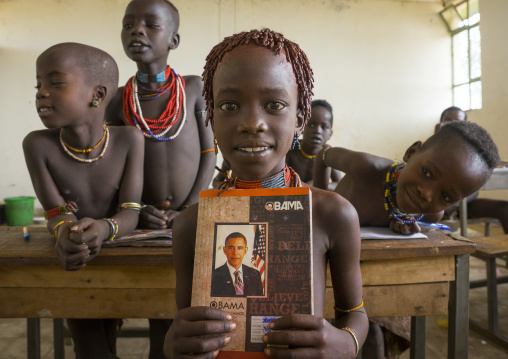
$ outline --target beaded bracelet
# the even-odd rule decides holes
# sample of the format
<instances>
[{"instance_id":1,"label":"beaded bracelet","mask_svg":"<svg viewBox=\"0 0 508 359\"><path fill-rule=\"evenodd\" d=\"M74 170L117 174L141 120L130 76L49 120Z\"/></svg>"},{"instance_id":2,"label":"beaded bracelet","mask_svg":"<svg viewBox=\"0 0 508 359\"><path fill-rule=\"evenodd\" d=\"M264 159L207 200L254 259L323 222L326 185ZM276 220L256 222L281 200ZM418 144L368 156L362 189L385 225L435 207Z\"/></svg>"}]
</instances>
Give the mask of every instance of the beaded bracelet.
<instances>
[{"instance_id":1,"label":"beaded bracelet","mask_svg":"<svg viewBox=\"0 0 508 359\"><path fill-rule=\"evenodd\" d=\"M140 212L142 207L139 203L131 202L126 202L118 205L117 210L120 211L132 209L138 212Z\"/></svg>"},{"instance_id":2,"label":"beaded bracelet","mask_svg":"<svg viewBox=\"0 0 508 359\"><path fill-rule=\"evenodd\" d=\"M56 207L43 212L45 219L49 220L50 219L56 216L60 215L71 214L77 212L79 208L78 207L76 203L72 201L68 201L65 205Z\"/></svg>"},{"instance_id":3,"label":"beaded bracelet","mask_svg":"<svg viewBox=\"0 0 508 359\"><path fill-rule=\"evenodd\" d=\"M63 220L58 223L57 224L53 229L53 231L55 239L59 238L58 237L58 230L61 225L65 223L72 223L72 221L70 220Z\"/></svg>"},{"instance_id":4,"label":"beaded bracelet","mask_svg":"<svg viewBox=\"0 0 508 359\"><path fill-rule=\"evenodd\" d=\"M106 240L112 242L116 236L118 232L118 224L116 220L112 218L102 218L107 222L108 222L111 227L110 233L109 234L109 238Z\"/></svg>"},{"instance_id":5,"label":"beaded bracelet","mask_svg":"<svg viewBox=\"0 0 508 359\"><path fill-rule=\"evenodd\" d=\"M215 152L215 149L209 149L205 150L202 150L201 153L202 154Z\"/></svg>"},{"instance_id":6,"label":"beaded bracelet","mask_svg":"<svg viewBox=\"0 0 508 359\"><path fill-rule=\"evenodd\" d=\"M346 309L346 310L338 308L335 304L334 309L334 310L347 313L355 311L363 307L364 304L363 299L361 303L359 306L358 306L354 308L350 309Z\"/></svg>"},{"instance_id":7,"label":"beaded bracelet","mask_svg":"<svg viewBox=\"0 0 508 359\"><path fill-rule=\"evenodd\" d=\"M357 337L353 330L354 329L352 329L348 327L339 328L339 329L347 332L353 337L355 344L355 353L354 357L356 358L359 352L359 345Z\"/></svg>"},{"instance_id":8,"label":"beaded bracelet","mask_svg":"<svg viewBox=\"0 0 508 359\"><path fill-rule=\"evenodd\" d=\"M323 162L327 168L328 166L326 164L326 155L329 149L333 147L332 146L328 146L330 147L325 148L323 152L323 158L322 156Z\"/></svg>"}]
</instances>

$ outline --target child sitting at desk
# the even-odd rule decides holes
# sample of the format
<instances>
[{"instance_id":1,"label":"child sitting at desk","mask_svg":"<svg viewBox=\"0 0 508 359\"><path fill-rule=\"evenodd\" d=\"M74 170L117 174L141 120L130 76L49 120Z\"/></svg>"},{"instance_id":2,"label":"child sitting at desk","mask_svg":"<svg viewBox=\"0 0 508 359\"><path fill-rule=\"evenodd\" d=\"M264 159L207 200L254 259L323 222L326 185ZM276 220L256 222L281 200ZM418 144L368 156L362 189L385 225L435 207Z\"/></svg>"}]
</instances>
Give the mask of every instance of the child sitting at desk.
<instances>
[{"instance_id":1,"label":"child sitting at desk","mask_svg":"<svg viewBox=\"0 0 508 359\"><path fill-rule=\"evenodd\" d=\"M421 232L416 221L422 219L428 222L435 222L441 218L444 210L479 189L488 179L499 162L499 157L497 147L488 133L478 125L473 123L456 121L445 126L424 143L417 141L408 148L403 158L404 163L398 163L386 158L338 147L321 150L316 159L314 185L320 188L327 188L330 167L340 170L346 174L334 190L350 201L357 210L361 226L389 226L395 232L405 234Z\"/></svg>"},{"instance_id":2,"label":"child sitting at desk","mask_svg":"<svg viewBox=\"0 0 508 359\"><path fill-rule=\"evenodd\" d=\"M299 146L289 151L286 157L286 163L298 173L302 181L311 184L314 172L314 161L318 152L325 147L329 147L326 142L328 141L333 133L333 114L331 105L326 100L313 100L311 104L311 116L303 131L303 139L299 141ZM331 178L333 184L340 180L340 171L332 169Z\"/></svg>"},{"instance_id":3,"label":"child sitting at desk","mask_svg":"<svg viewBox=\"0 0 508 359\"><path fill-rule=\"evenodd\" d=\"M180 76L168 64L169 52L177 48L180 42L180 35L178 31L180 20L178 10L171 2L164 0L133 0L127 5L122 24L121 38L125 54L137 64L138 71L135 76L131 77L124 87L119 88L107 111L107 117L112 125L126 125L136 127L145 137L145 151L144 182L142 200L145 205L140 215L140 227L156 229L171 228L173 220L183 209L198 201L200 191L208 188L212 178L216 160L214 154L213 138L211 129L205 126L205 106L202 94L202 79L198 76Z\"/></svg>"},{"instance_id":4,"label":"child sitting at desk","mask_svg":"<svg viewBox=\"0 0 508 359\"><path fill-rule=\"evenodd\" d=\"M23 146L26 162L36 194L45 210L49 232L55 236L57 256L66 270L79 270L98 255L103 242L131 232L138 222L142 185L143 149L143 137L132 128L109 127L104 124L104 110L116 91L118 82L118 68L113 58L99 49L76 43L62 43L49 48L38 57L36 65L36 109L43 123L48 129L31 132L24 139ZM115 358L116 319L67 319L75 345L77 355L80 359Z\"/></svg>"},{"instance_id":5,"label":"child sitting at desk","mask_svg":"<svg viewBox=\"0 0 508 359\"><path fill-rule=\"evenodd\" d=\"M207 105L207 113L221 151L230 164L233 178L239 189L243 185L261 187L262 183L281 183L282 187L302 185L298 175L285 164L285 156L310 116L313 77L311 69L306 56L297 45L268 29L240 33L227 38L213 48L207 58L203 76L205 84L204 92ZM275 320L270 326L274 331L263 337L265 343L275 345L266 348L265 353L274 358L300 357L354 358L365 339L367 328L367 316L363 309L361 272L359 264L360 250L359 223L353 207L340 195L311 187L312 195L314 310L315 315L288 315ZM178 217L173 228L173 252L177 280L176 295L179 311L166 337L165 350L167 358L216 357L220 349L227 349L229 334L236 326L228 312L208 307L191 307L191 298L198 205L193 205ZM322 318L327 260L330 266L336 309L336 328ZM290 345L286 349L278 345Z\"/></svg>"},{"instance_id":6,"label":"child sitting at desk","mask_svg":"<svg viewBox=\"0 0 508 359\"><path fill-rule=\"evenodd\" d=\"M467 214L469 219L488 217L498 219L502 226L504 233L508 234L508 201L485 198L478 198L479 192L478 190L467 198ZM443 126L454 121L467 121L467 114L461 109L457 107L450 107L443 111L440 118L440 122L436 126L436 132ZM459 204L456 204L445 210L445 217L450 218L453 214L458 213Z\"/></svg>"}]
</instances>

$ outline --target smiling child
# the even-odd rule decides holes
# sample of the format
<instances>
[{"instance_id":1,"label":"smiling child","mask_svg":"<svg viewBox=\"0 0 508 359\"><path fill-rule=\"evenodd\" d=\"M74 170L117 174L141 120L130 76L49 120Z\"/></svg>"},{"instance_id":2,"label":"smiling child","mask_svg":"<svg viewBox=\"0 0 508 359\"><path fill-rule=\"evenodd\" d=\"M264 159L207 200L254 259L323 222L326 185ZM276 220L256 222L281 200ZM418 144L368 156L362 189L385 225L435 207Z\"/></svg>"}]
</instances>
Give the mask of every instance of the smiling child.
<instances>
[{"instance_id":1,"label":"smiling child","mask_svg":"<svg viewBox=\"0 0 508 359\"><path fill-rule=\"evenodd\" d=\"M499 157L497 147L488 133L477 124L463 121L455 121L444 126L424 143L418 141L408 148L403 158L404 163L397 163L389 159L337 147L320 151L316 160L314 184L321 188L327 185L327 172L332 168L338 169L346 174L335 190L350 201L357 210L361 226L389 226L396 232L406 234L420 232L416 219L434 223L441 218L444 210L479 189L488 179L499 162Z\"/></svg>"},{"instance_id":2,"label":"smiling child","mask_svg":"<svg viewBox=\"0 0 508 359\"><path fill-rule=\"evenodd\" d=\"M227 38L213 48L207 58L203 76L205 84L204 92L207 103L207 114L221 151L231 166L232 176L237 188L260 186L267 183L279 183L283 187L302 185L298 175L285 165L285 157L294 140L303 129L311 114L312 72L306 56L296 44L268 29L240 33ZM361 346L367 333L368 323L362 300L362 283L359 263L360 249L359 225L356 212L350 203L336 193L312 188L312 205L314 304L314 315L296 314L280 317L269 326L275 331L264 336L263 341L270 345L264 352L274 359L298 355L302 358L320 357L337 358L354 358ZM173 229L173 250L177 280L176 295L179 311L166 337L165 352L168 358L216 357L221 349L226 349L230 339L228 333L236 328L230 313L207 307L190 307L198 205L193 205L176 219ZM336 309L336 328L323 318L326 273L327 261L330 266Z\"/></svg>"}]
</instances>

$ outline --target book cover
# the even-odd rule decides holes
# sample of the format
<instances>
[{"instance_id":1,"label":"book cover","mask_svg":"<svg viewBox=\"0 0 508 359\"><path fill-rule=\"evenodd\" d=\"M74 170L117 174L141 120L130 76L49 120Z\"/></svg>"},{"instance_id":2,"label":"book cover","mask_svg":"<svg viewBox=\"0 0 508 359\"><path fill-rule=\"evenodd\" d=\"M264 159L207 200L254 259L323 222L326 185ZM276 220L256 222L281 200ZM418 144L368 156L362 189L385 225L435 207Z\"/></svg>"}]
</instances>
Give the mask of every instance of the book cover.
<instances>
[{"instance_id":1,"label":"book cover","mask_svg":"<svg viewBox=\"0 0 508 359\"><path fill-rule=\"evenodd\" d=\"M204 191L200 194L192 295L192 305L222 309L232 314L237 327L231 334L231 341L220 354L218 358L265 358L263 351L266 346L262 341L263 335L267 332L269 323L279 317L291 314L313 314L311 193L308 187L295 188L244 190L228 190L219 195L217 190Z\"/></svg>"}]
</instances>

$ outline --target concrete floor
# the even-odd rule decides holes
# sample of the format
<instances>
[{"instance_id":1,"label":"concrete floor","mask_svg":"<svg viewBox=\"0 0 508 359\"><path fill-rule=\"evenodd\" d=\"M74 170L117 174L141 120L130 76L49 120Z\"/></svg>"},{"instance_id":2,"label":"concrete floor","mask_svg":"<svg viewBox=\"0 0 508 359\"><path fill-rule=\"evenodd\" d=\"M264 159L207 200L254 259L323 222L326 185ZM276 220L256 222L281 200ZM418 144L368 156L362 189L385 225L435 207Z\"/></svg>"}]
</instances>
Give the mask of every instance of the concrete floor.
<instances>
[{"instance_id":1,"label":"concrete floor","mask_svg":"<svg viewBox=\"0 0 508 359\"><path fill-rule=\"evenodd\" d=\"M26 319L0 319L0 359L22 359L27 358ZM426 357L430 359L445 359L447 355L447 328L438 324L446 318L436 317L427 317L427 334ZM469 341L469 359L508 359L508 350L491 343L474 332L470 330ZM148 359L149 344L147 338L118 338L117 344L118 356L122 359ZM487 311L486 288L479 288L470 291L470 317L486 325ZM54 359L53 349L52 319L41 319L41 358L46 359ZM508 284L498 285L499 311L499 324L501 333L508 336L508 304L502 301L508 297ZM470 279L476 279L485 278L485 263L477 258L471 258ZM148 321L144 319L127 319L124 323L124 328L148 328ZM65 347L66 359L74 359L74 355L71 340L67 338ZM500 260L499 265L501 275L508 275L508 268L504 267ZM400 359L409 359L409 350L401 355ZM499 228L493 228L492 234L501 233ZM481 227L473 227L472 230L481 230Z\"/></svg>"}]
</instances>

